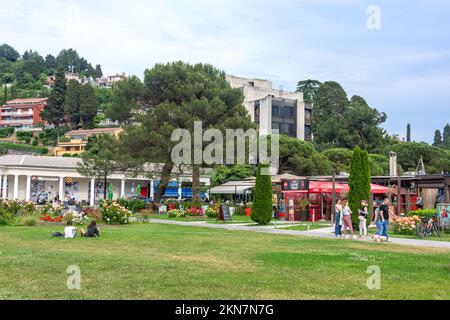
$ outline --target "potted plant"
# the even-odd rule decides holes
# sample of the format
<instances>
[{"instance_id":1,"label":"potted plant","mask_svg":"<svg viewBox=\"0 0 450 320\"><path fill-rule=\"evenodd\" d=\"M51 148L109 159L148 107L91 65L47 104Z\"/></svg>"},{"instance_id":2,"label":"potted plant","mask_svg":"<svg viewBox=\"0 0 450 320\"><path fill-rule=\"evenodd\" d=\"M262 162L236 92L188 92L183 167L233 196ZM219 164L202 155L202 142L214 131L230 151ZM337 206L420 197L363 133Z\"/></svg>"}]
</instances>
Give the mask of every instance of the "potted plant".
<instances>
[{"instance_id":1,"label":"potted plant","mask_svg":"<svg viewBox=\"0 0 450 320\"><path fill-rule=\"evenodd\" d=\"M297 218L296 216L296 220L305 221L309 220L308 219L308 216L307 209L310 203L306 198L300 198L302 199L297 199L297 207L299 212Z\"/></svg>"}]
</instances>

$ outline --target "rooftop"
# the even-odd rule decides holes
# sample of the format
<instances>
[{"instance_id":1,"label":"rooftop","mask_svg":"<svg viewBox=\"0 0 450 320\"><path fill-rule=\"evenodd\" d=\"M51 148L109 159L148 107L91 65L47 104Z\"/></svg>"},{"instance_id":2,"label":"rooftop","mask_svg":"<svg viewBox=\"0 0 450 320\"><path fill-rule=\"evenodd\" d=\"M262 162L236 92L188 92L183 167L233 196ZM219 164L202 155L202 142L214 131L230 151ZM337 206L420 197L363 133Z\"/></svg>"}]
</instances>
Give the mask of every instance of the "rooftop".
<instances>
[{"instance_id":1,"label":"rooftop","mask_svg":"<svg viewBox=\"0 0 450 320\"><path fill-rule=\"evenodd\" d=\"M44 102L48 100L48 98L28 98L26 99L17 99L11 100L6 102L7 105L12 104L28 104L39 103Z\"/></svg>"},{"instance_id":2,"label":"rooftop","mask_svg":"<svg viewBox=\"0 0 450 320\"><path fill-rule=\"evenodd\" d=\"M111 134L118 133L116 132L123 130L120 128L98 128L94 129L85 129L73 130L65 134L66 136L77 135L87 135L92 134L111 133Z\"/></svg>"}]
</instances>

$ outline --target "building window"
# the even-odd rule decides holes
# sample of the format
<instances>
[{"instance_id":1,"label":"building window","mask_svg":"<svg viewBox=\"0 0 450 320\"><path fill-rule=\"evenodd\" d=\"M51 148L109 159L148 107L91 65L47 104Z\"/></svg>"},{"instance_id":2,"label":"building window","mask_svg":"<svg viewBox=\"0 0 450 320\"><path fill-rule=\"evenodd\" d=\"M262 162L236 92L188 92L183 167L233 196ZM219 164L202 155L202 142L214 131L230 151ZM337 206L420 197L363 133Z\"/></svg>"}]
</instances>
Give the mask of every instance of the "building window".
<instances>
[{"instance_id":1,"label":"building window","mask_svg":"<svg viewBox=\"0 0 450 320\"><path fill-rule=\"evenodd\" d=\"M260 120L260 105L259 101L256 101L254 105L254 115L255 123L258 124L259 124Z\"/></svg>"}]
</instances>

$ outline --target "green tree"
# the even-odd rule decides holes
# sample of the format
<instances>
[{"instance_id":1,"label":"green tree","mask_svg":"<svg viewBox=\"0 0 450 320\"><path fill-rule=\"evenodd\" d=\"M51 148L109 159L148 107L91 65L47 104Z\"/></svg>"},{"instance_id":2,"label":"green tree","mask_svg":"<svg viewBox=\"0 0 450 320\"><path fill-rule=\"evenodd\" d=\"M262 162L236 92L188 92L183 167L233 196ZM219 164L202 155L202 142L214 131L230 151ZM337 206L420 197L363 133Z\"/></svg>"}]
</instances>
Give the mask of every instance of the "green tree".
<instances>
[{"instance_id":1,"label":"green tree","mask_svg":"<svg viewBox=\"0 0 450 320\"><path fill-rule=\"evenodd\" d=\"M93 128L94 124L94 119L98 112L98 106L94 88L90 85L87 84L80 87L80 106L79 104L80 121L84 129L85 128Z\"/></svg>"},{"instance_id":2,"label":"green tree","mask_svg":"<svg viewBox=\"0 0 450 320\"><path fill-rule=\"evenodd\" d=\"M355 228L359 225L358 215L359 217L358 210L359 210L361 201L364 200L369 201L370 197L370 191L371 175L369 166L368 153L357 146L353 151L353 155L351 160L350 167L349 185L350 189L349 194L349 206L353 213L352 216L352 223Z\"/></svg>"},{"instance_id":3,"label":"green tree","mask_svg":"<svg viewBox=\"0 0 450 320\"><path fill-rule=\"evenodd\" d=\"M349 170L350 161L351 161L353 154L351 150L350 149L342 148L332 148L322 152L322 153L327 159L333 163L333 167L336 173L344 172L348 172Z\"/></svg>"},{"instance_id":4,"label":"green tree","mask_svg":"<svg viewBox=\"0 0 450 320\"><path fill-rule=\"evenodd\" d=\"M120 153L119 150L119 146L115 138L111 135L105 135L98 135L95 140L94 145L90 147L89 151L82 153L81 156L82 161L78 164L77 169L78 173L83 176L98 179L103 182L104 191L103 189L104 200L106 199L107 191L108 179L112 174L120 169L120 162L117 161L117 157Z\"/></svg>"},{"instance_id":5,"label":"green tree","mask_svg":"<svg viewBox=\"0 0 450 320\"><path fill-rule=\"evenodd\" d=\"M252 176L253 172L253 167L250 165L235 164L237 165L229 166L221 165L216 167L211 178L211 182L212 186L216 186L224 183L229 181L233 181L242 180Z\"/></svg>"},{"instance_id":6,"label":"green tree","mask_svg":"<svg viewBox=\"0 0 450 320\"><path fill-rule=\"evenodd\" d=\"M446 149L450 149L450 124L448 124L444 127L443 134L443 147Z\"/></svg>"},{"instance_id":7,"label":"green tree","mask_svg":"<svg viewBox=\"0 0 450 320\"><path fill-rule=\"evenodd\" d=\"M326 157L315 150L314 146L311 142L304 141L284 135L280 135L279 140L279 172L284 172L288 171L298 175L316 175L331 174L333 166L331 161L329 161Z\"/></svg>"},{"instance_id":8,"label":"green tree","mask_svg":"<svg viewBox=\"0 0 450 320\"><path fill-rule=\"evenodd\" d=\"M101 78L103 76L103 72L101 66L102 65L97 64L95 68L95 78Z\"/></svg>"},{"instance_id":9,"label":"green tree","mask_svg":"<svg viewBox=\"0 0 450 320\"><path fill-rule=\"evenodd\" d=\"M322 150L333 147L354 148L357 144L366 149L372 151L379 149L385 141L385 132L380 125L386 121L386 114L379 112L376 108L371 108L363 98L359 96L353 96L349 102L346 93L339 83L335 82L326 82L319 87L312 114L312 129L314 134L315 142Z\"/></svg>"},{"instance_id":10,"label":"green tree","mask_svg":"<svg viewBox=\"0 0 450 320\"><path fill-rule=\"evenodd\" d=\"M434 135L434 139L433 146L440 147L444 146L443 145L442 137L441 132L440 130L436 130Z\"/></svg>"},{"instance_id":11,"label":"green tree","mask_svg":"<svg viewBox=\"0 0 450 320\"><path fill-rule=\"evenodd\" d=\"M450 170L450 159L444 149L439 147L433 146L423 142L421 143L411 142L409 143L402 143L390 146L386 149L385 154L388 155L389 151L393 151L397 153L397 160L402 169L406 171L415 171L420 157L423 157L426 173L431 174L441 173L443 171L445 172Z\"/></svg>"},{"instance_id":12,"label":"green tree","mask_svg":"<svg viewBox=\"0 0 450 320\"><path fill-rule=\"evenodd\" d=\"M318 93L320 85L323 83L319 82L321 81L308 79L308 80L299 81L297 85L297 90L298 92L302 92L304 97L304 101L307 103L313 103Z\"/></svg>"},{"instance_id":13,"label":"green tree","mask_svg":"<svg viewBox=\"0 0 450 320\"><path fill-rule=\"evenodd\" d=\"M269 170L269 165L260 163L257 168L256 181L253 193L253 201L251 219L256 222L260 225L265 225L269 224L272 218L272 186L271 177L267 172L263 172Z\"/></svg>"},{"instance_id":14,"label":"green tree","mask_svg":"<svg viewBox=\"0 0 450 320\"><path fill-rule=\"evenodd\" d=\"M48 75L53 75L57 67L57 61L55 57L53 55L49 54L45 57L45 67Z\"/></svg>"},{"instance_id":15,"label":"green tree","mask_svg":"<svg viewBox=\"0 0 450 320\"><path fill-rule=\"evenodd\" d=\"M45 109L41 113L42 119L58 127L64 120L64 104L66 92L67 89L65 75L64 71L60 69L56 75L55 85L51 94L49 98L48 103Z\"/></svg>"},{"instance_id":16,"label":"green tree","mask_svg":"<svg viewBox=\"0 0 450 320\"><path fill-rule=\"evenodd\" d=\"M67 85L67 87L64 104L64 112L66 121L70 122L73 126L78 126L81 120L80 111L81 87L81 85L78 81L74 80L70 80Z\"/></svg>"},{"instance_id":17,"label":"green tree","mask_svg":"<svg viewBox=\"0 0 450 320\"><path fill-rule=\"evenodd\" d=\"M15 62L16 61L20 58L20 54L12 47L7 44L2 44L0 47L0 58L4 58L9 61L11 62Z\"/></svg>"},{"instance_id":18,"label":"green tree","mask_svg":"<svg viewBox=\"0 0 450 320\"><path fill-rule=\"evenodd\" d=\"M146 97L144 96L145 88L139 78L135 76L132 76L125 80L118 82L114 87L112 92L111 105L106 111L106 116L114 121L118 121L123 124L129 123L133 117L133 113L138 110L146 110Z\"/></svg>"}]
</instances>

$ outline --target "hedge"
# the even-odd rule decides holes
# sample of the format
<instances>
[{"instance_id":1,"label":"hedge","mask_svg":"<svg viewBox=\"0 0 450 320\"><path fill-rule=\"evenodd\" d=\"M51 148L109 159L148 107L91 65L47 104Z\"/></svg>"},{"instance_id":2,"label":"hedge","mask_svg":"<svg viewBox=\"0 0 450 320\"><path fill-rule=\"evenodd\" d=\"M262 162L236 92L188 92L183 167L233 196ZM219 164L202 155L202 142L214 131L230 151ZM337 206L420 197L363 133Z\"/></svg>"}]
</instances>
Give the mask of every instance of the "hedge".
<instances>
[{"instance_id":1,"label":"hedge","mask_svg":"<svg viewBox=\"0 0 450 320\"><path fill-rule=\"evenodd\" d=\"M18 150L36 153L44 155L44 154L48 154L48 149L49 148L32 146L24 144L18 144L6 142L0 142L0 148Z\"/></svg>"}]
</instances>

